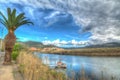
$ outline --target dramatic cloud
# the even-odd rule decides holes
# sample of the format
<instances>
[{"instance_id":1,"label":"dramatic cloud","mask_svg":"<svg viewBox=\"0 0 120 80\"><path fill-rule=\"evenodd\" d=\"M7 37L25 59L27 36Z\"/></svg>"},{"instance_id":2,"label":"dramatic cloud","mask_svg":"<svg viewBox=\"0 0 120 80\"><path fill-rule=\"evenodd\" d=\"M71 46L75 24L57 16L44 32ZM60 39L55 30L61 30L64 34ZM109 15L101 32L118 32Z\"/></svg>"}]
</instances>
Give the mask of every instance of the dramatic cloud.
<instances>
[{"instance_id":1,"label":"dramatic cloud","mask_svg":"<svg viewBox=\"0 0 120 80\"><path fill-rule=\"evenodd\" d=\"M27 10L31 16L31 17L36 18L36 16L34 14L36 9L40 8L43 9L52 9L57 10L47 17L44 19L49 19L54 17L61 13L67 13L71 14L76 22L76 24L82 27L82 31L81 29L79 33L90 32L91 32L92 36L90 37L91 41L89 42L94 43L114 42L115 41L120 42L120 0L11 0L7 1L3 0L0 0L1 3L16 3L22 5L28 6ZM53 22L48 22L48 24L47 26L54 24L59 18L58 19L54 19Z\"/></svg>"}]
</instances>

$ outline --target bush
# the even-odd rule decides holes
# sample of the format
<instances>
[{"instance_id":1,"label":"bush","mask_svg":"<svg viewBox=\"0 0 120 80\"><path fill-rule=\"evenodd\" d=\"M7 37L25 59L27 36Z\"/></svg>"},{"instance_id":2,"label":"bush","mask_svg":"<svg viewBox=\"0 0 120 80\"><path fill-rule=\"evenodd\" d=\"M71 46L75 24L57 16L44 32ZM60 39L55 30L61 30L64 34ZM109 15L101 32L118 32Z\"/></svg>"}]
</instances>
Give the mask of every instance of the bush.
<instances>
[{"instance_id":1,"label":"bush","mask_svg":"<svg viewBox=\"0 0 120 80\"><path fill-rule=\"evenodd\" d=\"M16 43L13 49L12 55L12 59L15 60L16 60L18 56L21 49L23 48L21 44L17 43Z\"/></svg>"},{"instance_id":2,"label":"bush","mask_svg":"<svg viewBox=\"0 0 120 80\"><path fill-rule=\"evenodd\" d=\"M13 51L12 54L12 59L15 60L16 60L19 54L19 52L15 51Z\"/></svg>"}]
</instances>

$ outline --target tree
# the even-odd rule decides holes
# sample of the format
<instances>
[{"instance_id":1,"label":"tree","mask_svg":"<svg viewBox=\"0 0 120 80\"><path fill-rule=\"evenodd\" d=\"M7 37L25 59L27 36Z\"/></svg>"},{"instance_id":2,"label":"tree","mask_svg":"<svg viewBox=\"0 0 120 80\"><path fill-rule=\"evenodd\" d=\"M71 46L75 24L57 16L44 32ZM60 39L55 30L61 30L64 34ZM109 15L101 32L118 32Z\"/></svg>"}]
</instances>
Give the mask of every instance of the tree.
<instances>
[{"instance_id":1,"label":"tree","mask_svg":"<svg viewBox=\"0 0 120 80\"><path fill-rule=\"evenodd\" d=\"M16 37L14 33L17 28L23 25L28 24L32 24L33 26L33 23L27 19L26 18L24 13L19 13L21 14L16 15L16 9L11 10L10 8L7 8L7 17L5 17L5 16L1 11L0 14L1 18L0 19L0 23L4 25L8 31L8 33L5 37L5 55L3 64L11 64L11 54L16 41Z\"/></svg>"}]
</instances>

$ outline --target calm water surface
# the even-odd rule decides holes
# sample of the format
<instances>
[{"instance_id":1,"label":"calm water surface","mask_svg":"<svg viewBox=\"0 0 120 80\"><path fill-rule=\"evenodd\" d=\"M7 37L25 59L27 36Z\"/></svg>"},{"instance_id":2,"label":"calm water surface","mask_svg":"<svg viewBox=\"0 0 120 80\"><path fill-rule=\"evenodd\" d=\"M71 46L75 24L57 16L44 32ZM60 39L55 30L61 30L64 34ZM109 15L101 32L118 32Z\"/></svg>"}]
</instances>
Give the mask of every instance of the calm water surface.
<instances>
[{"instance_id":1,"label":"calm water surface","mask_svg":"<svg viewBox=\"0 0 120 80\"><path fill-rule=\"evenodd\" d=\"M70 72L72 75L74 74L72 73L71 72L75 72L74 73L75 75L79 75L82 74L82 70L84 70L85 75L87 75L89 77L94 77L92 76L99 78L104 77L108 79L106 80L112 80L111 77L115 78L115 80L120 80L120 57L93 57L81 56L65 55L49 54L39 53L35 52L34 54L38 56L40 58L41 58L43 63L46 64L52 68L54 68L55 67L57 62L60 60L67 65L67 69L65 71L68 76L70 75Z\"/></svg>"}]
</instances>

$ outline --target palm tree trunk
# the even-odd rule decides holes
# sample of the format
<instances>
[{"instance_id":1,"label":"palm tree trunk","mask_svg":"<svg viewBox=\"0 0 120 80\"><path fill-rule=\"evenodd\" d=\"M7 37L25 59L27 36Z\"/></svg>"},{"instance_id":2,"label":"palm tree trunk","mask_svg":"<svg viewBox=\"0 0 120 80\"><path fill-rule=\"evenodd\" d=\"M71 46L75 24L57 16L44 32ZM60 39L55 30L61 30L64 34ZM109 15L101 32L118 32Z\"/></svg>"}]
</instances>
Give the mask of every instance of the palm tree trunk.
<instances>
[{"instance_id":1,"label":"palm tree trunk","mask_svg":"<svg viewBox=\"0 0 120 80\"><path fill-rule=\"evenodd\" d=\"M11 64L11 56L14 45L16 41L16 36L13 34L15 33L10 31L6 36L5 39L5 50L4 63L2 64Z\"/></svg>"}]
</instances>

